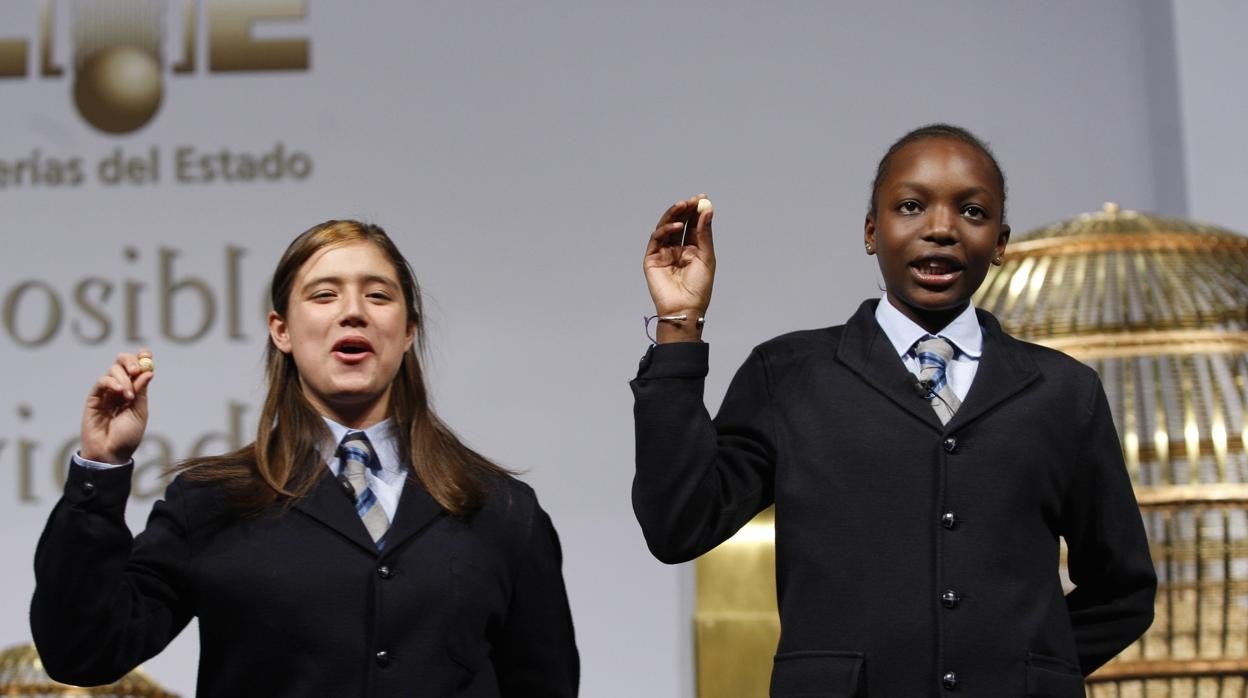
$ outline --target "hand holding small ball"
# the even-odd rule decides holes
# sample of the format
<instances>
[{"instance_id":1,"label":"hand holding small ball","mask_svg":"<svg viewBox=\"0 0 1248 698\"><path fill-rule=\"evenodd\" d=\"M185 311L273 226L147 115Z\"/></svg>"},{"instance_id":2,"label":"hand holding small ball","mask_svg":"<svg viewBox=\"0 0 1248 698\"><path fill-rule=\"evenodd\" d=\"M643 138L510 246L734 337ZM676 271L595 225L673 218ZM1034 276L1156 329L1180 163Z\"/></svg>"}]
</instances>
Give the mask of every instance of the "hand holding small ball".
<instances>
[{"instance_id":1,"label":"hand holding small ball","mask_svg":"<svg viewBox=\"0 0 1248 698\"><path fill-rule=\"evenodd\" d=\"M141 350L134 354L120 353L104 374L97 379L87 397L82 420L80 455L87 460L117 464L128 462L140 444L148 419L148 402L147 389L154 375L154 361L149 351Z\"/></svg>"}]
</instances>

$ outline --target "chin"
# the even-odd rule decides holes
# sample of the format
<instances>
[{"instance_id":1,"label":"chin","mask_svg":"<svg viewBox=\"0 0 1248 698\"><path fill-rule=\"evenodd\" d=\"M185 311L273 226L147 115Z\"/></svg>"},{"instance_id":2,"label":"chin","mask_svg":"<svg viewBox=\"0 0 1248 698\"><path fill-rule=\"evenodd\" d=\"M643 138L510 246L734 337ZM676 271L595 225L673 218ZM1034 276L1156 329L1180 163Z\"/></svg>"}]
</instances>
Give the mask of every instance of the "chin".
<instances>
[{"instance_id":1,"label":"chin","mask_svg":"<svg viewBox=\"0 0 1248 698\"><path fill-rule=\"evenodd\" d=\"M945 292L937 293L924 293L907 295L903 300L906 304L920 311L931 312L943 312L964 306L969 300L969 296L963 297L959 294L953 294Z\"/></svg>"}]
</instances>

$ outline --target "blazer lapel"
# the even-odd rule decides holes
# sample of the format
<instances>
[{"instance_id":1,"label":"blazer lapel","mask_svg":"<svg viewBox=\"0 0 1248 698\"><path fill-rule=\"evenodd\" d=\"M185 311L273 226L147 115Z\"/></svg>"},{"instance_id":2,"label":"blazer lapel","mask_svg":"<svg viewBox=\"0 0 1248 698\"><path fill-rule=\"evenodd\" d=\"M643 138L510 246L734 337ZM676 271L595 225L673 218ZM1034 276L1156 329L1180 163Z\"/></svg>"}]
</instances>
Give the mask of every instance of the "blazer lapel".
<instances>
[{"instance_id":1,"label":"blazer lapel","mask_svg":"<svg viewBox=\"0 0 1248 698\"><path fill-rule=\"evenodd\" d=\"M837 350L837 359L859 375L864 381L904 410L939 431L957 429L980 417L1039 378L1039 371L1032 359L1019 349L1018 342L1003 332L995 318L985 311L977 309L977 315L984 332L984 343L982 357L971 387L957 412L947 425L942 425L928 402L916 395L912 377L874 317L877 300L867 300L846 324L844 334Z\"/></svg>"},{"instance_id":2,"label":"blazer lapel","mask_svg":"<svg viewBox=\"0 0 1248 698\"><path fill-rule=\"evenodd\" d=\"M843 336L836 353L837 359L862 378L865 382L897 405L937 431L944 429L929 403L916 393L912 374L908 371L889 340L875 320L876 299L864 302L846 324Z\"/></svg>"},{"instance_id":3,"label":"blazer lapel","mask_svg":"<svg viewBox=\"0 0 1248 698\"><path fill-rule=\"evenodd\" d=\"M295 503L293 507L355 543L375 553L377 548L349 498L335 479L329 476L328 470L309 494ZM385 535L384 553L396 549L405 540L418 533L429 523L444 512L426 491L410 469L401 495L396 517Z\"/></svg>"},{"instance_id":4,"label":"blazer lapel","mask_svg":"<svg viewBox=\"0 0 1248 698\"><path fill-rule=\"evenodd\" d=\"M947 426L950 430L959 428L978 418L1004 401L1021 391L1040 377L1039 371L1031 357L1021 350L1018 341L1003 332L995 318L988 312L976 309L980 324L984 329L984 342L981 360L971 387L957 412Z\"/></svg>"},{"instance_id":5,"label":"blazer lapel","mask_svg":"<svg viewBox=\"0 0 1248 698\"><path fill-rule=\"evenodd\" d=\"M361 546L376 552L376 546L356 511L350 498L343 490L336 479L330 476L330 472L326 467L324 473L310 493L293 504L294 508L323 524L332 530Z\"/></svg>"},{"instance_id":6,"label":"blazer lapel","mask_svg":"<svg viewBox=\"0 0 1248 698\"><path fill-rule=\"evenodd\" d=\"M441 507L428 493L413 470L409 469L399 502L396 517L386 534L384 552L388 553L399 548L403 542L419 533L430 523L445 513Z\"/></svg>"}]
</instances>

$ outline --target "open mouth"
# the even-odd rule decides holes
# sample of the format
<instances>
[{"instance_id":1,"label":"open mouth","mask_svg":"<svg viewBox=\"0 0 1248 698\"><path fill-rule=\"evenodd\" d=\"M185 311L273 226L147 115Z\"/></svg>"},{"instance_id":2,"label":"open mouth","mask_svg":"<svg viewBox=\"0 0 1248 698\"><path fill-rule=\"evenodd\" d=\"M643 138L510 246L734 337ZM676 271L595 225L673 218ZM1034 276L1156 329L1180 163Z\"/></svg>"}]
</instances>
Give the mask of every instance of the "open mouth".
<instances>
[{"instance_id":1,"label":"open mouth","mask_svg":"<svg viewBox=\"0 0 1248 698\"><path fill-rule=\"evenodd\" d=\"M366 356L372 353L372 347L368 340L361 337L348 337L338 340L334 345L332 351L336 355L341 359L348 362L361 360Z\"/></svg>"},{"instance_id":2,"label":"open mouth","mask_svg":"<svg viewBox=\"0 0 1248 698\"><path fill-rule=\"evenodd\" d=\"M910 266L915 276L921 283L944 284L952 282L964 268L961 262L956 259L944 256L927 256L911 261Z\"/></svg>"}]
</instances>

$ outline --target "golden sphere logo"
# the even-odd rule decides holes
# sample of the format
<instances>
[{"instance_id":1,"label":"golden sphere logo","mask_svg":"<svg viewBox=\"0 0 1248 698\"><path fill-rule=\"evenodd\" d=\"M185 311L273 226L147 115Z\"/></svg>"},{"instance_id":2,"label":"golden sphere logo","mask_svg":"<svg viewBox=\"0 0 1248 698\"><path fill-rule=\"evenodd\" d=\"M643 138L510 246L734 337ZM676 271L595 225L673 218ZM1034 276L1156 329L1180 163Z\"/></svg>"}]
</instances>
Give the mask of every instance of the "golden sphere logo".
<instances>
[{"instance_id":1,"label":"golden sphere logo","mask_svg":"<svg viewBox=\"0 0 1248 698\"><path fill-rule=\"evenodd\" d=\"M176 4L167 0L57 0L27 0L38 5L37 47L32 52L29 38L9 35L10 27L0 27L0 79L21 78L34 73L45 79L60 79L69 72L55 47L67 38L71 47L73 74L72 95L80 115L93 127L108 134L126 134L142 127L153 119L163 102L165 75L188 76L207 70L212 73L271 71L308 71L310 62L310 41L305 37L258 38L256 25L306 20L308 0L184 0ZM69 7L68 37L57 29L56 10L63 5ZM168 42L177 51L169 65L164 61ZM166 32L174 27L178 41L166 42ZM171 22L167 11L172 7L175 14ZM30 57L37 56L37 66L31 64Z\"/></svg>"},{"instance_id":2,"label":"golden sphere logo","mask_svg":"<svg viewBox=\"0 0 1248 698\"><path fill-rule=\"evenodd\" d=\"M77 71L73 93L78 110L86 121L101 131L117 134L133 131L148 123L159 109L163 94L163 83L159 64L150 54L131 46L117 46L102 50L88 58Z\"/></svg>"}]
</instances>

